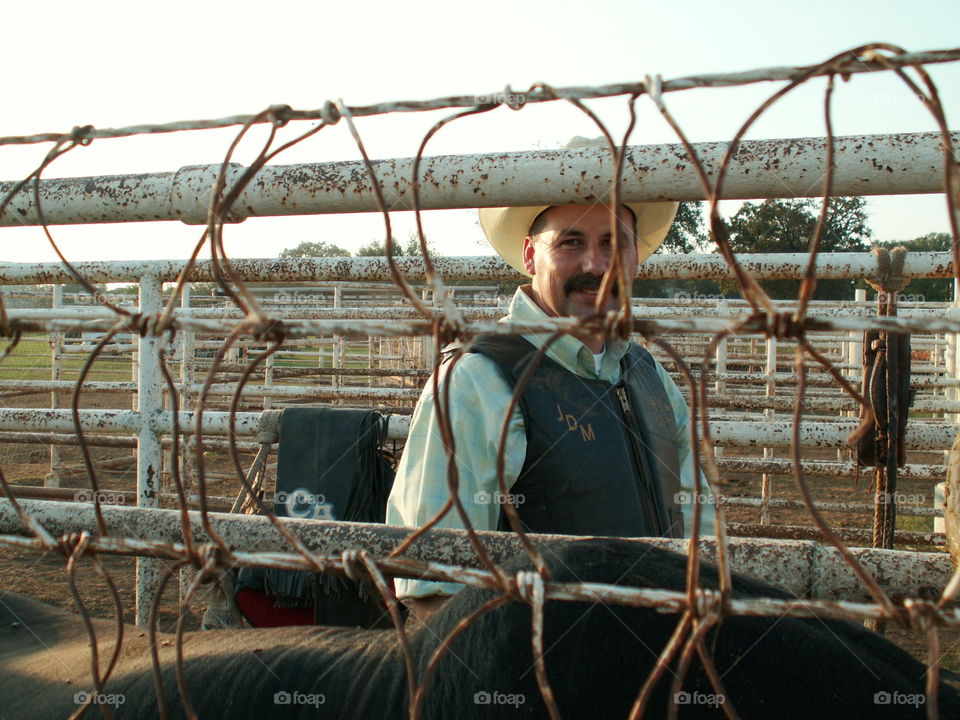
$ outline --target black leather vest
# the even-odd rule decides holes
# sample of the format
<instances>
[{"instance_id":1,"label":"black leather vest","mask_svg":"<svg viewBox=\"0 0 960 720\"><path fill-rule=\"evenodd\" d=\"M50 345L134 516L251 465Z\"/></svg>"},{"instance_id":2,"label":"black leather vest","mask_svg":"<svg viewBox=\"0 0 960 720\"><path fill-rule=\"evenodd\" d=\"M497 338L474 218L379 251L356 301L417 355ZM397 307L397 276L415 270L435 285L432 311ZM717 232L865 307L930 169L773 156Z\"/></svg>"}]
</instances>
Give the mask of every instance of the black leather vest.
<instances>
[{"instance_id":1,"label":"black leather vest","mask_svg":"<svg viewBox=\"0 0 960 720\"><path fill-rule=\"evenodd\" d=\"M676 496L680 489L679 460L675 439L676 421L653 358L643 347L633 344L621 360L621 381L617 384L580 377L547 357L542 358L519 403L526 429L527 447L524 465L510 493L517 498L519 514L525 528L531 532L624 537L683 537L683 518ZM520 336L482 336L469 349L493 360L511 387L515 387L537 350ZM501 510L500 529L510 529Z\"/></svg>"}]
</instances>

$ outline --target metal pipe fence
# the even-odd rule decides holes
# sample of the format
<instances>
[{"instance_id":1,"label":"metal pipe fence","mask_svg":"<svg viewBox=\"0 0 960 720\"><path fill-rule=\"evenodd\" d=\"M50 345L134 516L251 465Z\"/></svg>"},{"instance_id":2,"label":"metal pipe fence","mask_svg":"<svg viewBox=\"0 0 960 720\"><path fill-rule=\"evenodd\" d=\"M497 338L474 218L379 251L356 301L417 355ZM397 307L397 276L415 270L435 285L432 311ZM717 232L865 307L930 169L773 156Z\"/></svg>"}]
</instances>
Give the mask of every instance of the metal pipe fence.
<instances>
[{"instance_id":1,"label":"metal pipe fence","mask_svg":"<svg viewBox=\"0 0 960 720\"><path fill-rule=\"evenodd\" d=\"M857 470L849 460L809 457L815 449L841 450L859 426L858 358L863 330L924 335L920 410L933 416L911 423L905 439L908 450L943 452L954 443L959 400L957 350L960 315L955 307L904 307L898 315L877 316L861 303L838 309L811 302L812 278L865 278L889 296L911 277L959 277L956 141L931 85L921 90L940 132L909 135L785 139L689 144L665 107L665 92L786 78L791 89L814 77L859 73L960 58L960 51L910 56L871 47L811 68L768 69L745 74L597 88L533 88L528 101L572 100L622 93L648 95L681 138L679 144L629 147L626 139L607 148L456 156L368 160L353 116L465 105L453 98L359 108L329 103L317 112L273 107L255 116L179 125L103 130L80 128L58 137L0 138L0 145L54 141L54 149L26 181L0 184L0 225L43 225L63 224L173 220L206 226L202 240L212 248L211 260L0 265L0 284L82 284L96 303L69 308L55 289L50 310L2 307L0 330L12 343L3 360L15 358L15 345L40 335L54 339L49 376L1 386L0 391L50 393L50 408L0 407L0 438L52 442L75 433L94 494L92 504L17 499L8 491L0 509L0 544L79 557L87 552L137 555L136 618L144 625L166 561L186 562L205 576L226 563L353 573L360 567L346 548L364 548L367 575L424 576L490 588L533 606L533 638L541 637L544 601L582 599L654 606L704 623L727 614L816 616L892 622L922 629L934 648L939 627L960 627L960 576L939 556L850 549L817 510L803 475L844 478ZM336 403L396 403L389 435L403 439L423 368L436 365L444 341L483 334L554 333L573 331L639 337L672 363L690 399L698 398L691 424L707 486L698 485L693 506L698 519L703 497L722 497L721 469L762 475L761 496L738 501L761 507L760 524L770 528L771 510L789 506L773 496L773 477L790 471L823 545L729 539L720 501L718 535L713 543L701 540L696 519L691 541L670 545L690 555L688 593L538 582L538 592L496 572L495 561L522 550L542 567L538 545L554 538L428 529L415 547L410 529L282 520L265 509L265 516L214 516L208 512L204 445L262 436L261 409L276 400L310 397ZM422 237L424 257L291 260L227 260L222 245L222 226L251 216L374 211L565 203L597 200L708 200L716 255L661 256L643 264L641 278L734 278L745 302L622 305L617 315L499 324L496 310L451 300L446 282L517 282L518 276L497 258L432 258ZM716 207L719 199L790 196L790 187L804 187L808 196L945 192L955 241L952 253L910 253L894 272L884 254L818 254L819 224L810 254L736 256ZM269 145L247 168L233 162L138 176L44 179L40 175L59 155L96 138L236 124L282 124L312 118L322 121L304 137L342 120L351 128L363 162L275 166ZM762 560L752 575L811 552L819 565L793 582L808 589L818 572L834 573L839 601L735 599L730 594L731 559L739 546ZM101 503L96 461L88 451L104 433L103 444L117 447L116 437L136 437L136 509ZM84 361L73 387L123 395L136 383L135 407L65 409L57 395L66 389L72 332ZM291 309L257 293L251 283L333 282L332 307ZM322 373L324 385L310 385L277 363L306 361L338 371L352 370L353 350L367 363L366 387L354 387L347 372ZM407 307L378 300L371 308L345 302L346 282L394 282ZM194 308L188 283L214 280L229 298L229 308ZM763 279L805 279L795 304L774 302L756 282ZM130 365L131 381L111 382L89 375L108 350ZM140 300L135 307L96 292L93 283L137 282ZM716 561L722 578L718 604L699 584L699 562ZM165 444L172 450L171 476L179 510L161 508ZM886 588L864 567L875 562L899 566L904 573ZM661 665L698 649L692 633L663 652ZM937 479L937 465L925 460L903 470L901 478ZM382 372L384 360L399 365L394 387ZM927 686L930 707L936 707L936 671ZM760 458L731 455L731 451L762 447ZM545 702L551 697L545 671L537 673ZM215 405L214 398L231 398L236 413ZM819 510L862 510L838 502ZM741 383L754 384L755 394L738 393ZM803 400L788 408L783 391ZM877 484L878 503L893 496ZM790 463L773 454L790 447ZM827 377L841 388L830 394ZM202 510L187 514L194 499ZM435 562L441 551L452 563Z\"/></svg>"}]
</instances>

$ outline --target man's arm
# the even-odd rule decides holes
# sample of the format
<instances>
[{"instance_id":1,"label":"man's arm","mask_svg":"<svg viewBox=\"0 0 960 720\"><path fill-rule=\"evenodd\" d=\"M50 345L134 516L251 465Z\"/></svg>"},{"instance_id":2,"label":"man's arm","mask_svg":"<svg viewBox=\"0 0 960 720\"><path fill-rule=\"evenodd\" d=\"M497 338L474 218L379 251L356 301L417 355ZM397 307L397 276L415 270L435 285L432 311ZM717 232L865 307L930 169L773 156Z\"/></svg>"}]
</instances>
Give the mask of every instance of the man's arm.
<instances>
[{"instance_id":1,"label":"man's arm","mask_svg":"<svg viewBox=\"0 0 960 720\"><path fill-rule=\"evenodd\" d=\"M472 526L478 530L496 530L499 514L496 460L501 427L511 399L511 389L493 362L479 354L469 354L454 365L452 374L448 375L449 362L442 366L440 388L442 397L444 384L449 381L450 417L455 445L456 465L459 477L459 497ZM426 385L412 417L410 430L387 506L386 524L419 527L425 525L442 509L449 496L447 481L448 458L437 417L431 377ZM505 474L507 489L511 487L522 467L526 450L526 438L521 414L517 408L513 414L507 440ZM460 590L463 585L397 578L396 584L398 597L431 599L439 594L449 596ZM446 528L463 528L463 522L452 507L436 526Z\"/></svg>"}]
</instances>

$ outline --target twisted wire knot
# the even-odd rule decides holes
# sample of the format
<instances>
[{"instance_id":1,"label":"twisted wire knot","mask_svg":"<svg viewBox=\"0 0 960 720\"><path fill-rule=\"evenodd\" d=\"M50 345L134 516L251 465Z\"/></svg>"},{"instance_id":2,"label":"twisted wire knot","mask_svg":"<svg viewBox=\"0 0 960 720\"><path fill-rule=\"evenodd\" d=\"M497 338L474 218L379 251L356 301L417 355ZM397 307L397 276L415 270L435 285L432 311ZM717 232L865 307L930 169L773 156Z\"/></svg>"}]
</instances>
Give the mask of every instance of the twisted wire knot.
<instances>
[{"instance_id":1,"label":"twisted wire knot","mask_svg":"<svg viewBox=\"0 0 960 720\"><path fill-rule=\"evenodd\" d=\"M324 104L320 111L320 116L324 123L331 125L337 124L341 118L341 114L338 108L334 102L327 100Z\"/></svg>"},{"instance_id":2,"label":"twisted wire knot","mask_svg":"<svg viewBox=\"0 0 960 720\"><path fill-rule=\"evenodd\" d=\"M761 317L762 330L767 337L772 337L778 339L794 339L802 336L804 332L804 325L796 320L794 314L790 311L785 312L765 313Z\"/></svg>"},{"instance_id":3,"label":"twisted wire knot","mask_svg":"<svg viewBox=\"0 0 960 720\"><path fill-rule=\"evenodd\" d=\"M930 627L939 623L939 610L935 604L927 601L908 598L904 600L903 606L910 629L925 631Z\"/></svg>"},{"instance_id":4,"label":"twisted wire knot","mask_svg":"<svg viewBox=\"0 0 960 720\"><path fill-rule=\"evenodd\" d=\"M542 577L535 571L518 571L515 577L515 582L518 595L522 601L532 605L542 604L544 596L544 585Z\"/></svg>"},{"instance_id":5,"label":"twisted wire knot","mask_svg":"<svg viewBox=\"0 0 960 720\"><path fill-rule=\"evenodd\" d=\"M70 140L75 144L82 146L87 146L91 144L93 139L90 136L95 129L93 125L86 125L82 126L75 126L69 134Z\"/></svg>"},{"instance_id":6,"label":"twisted wire knot","mask_svg":"<svg viewBox=\"0 0 960 720\"><path fill-rule=\"evenodd\" d=\"M189 557L190 564L195 568L200 570L209 569L226 565L223 548L213 543L206 543L194 547L192 552Z\"/></svg>"},{"instance_id":7,"label":"twisted wire knot","mask_svg":"<svg viewBox=\"0 0 960 720\"><path fill-rule=\"evenodd\" d=\"M717 619L723 614L724 604L723 594L714 590L703 588L696 590L694 605L690 608L696 617L706 619Z\"/></svg>"},{"instance_id":8,"label":"twisted wire knot","mask_svg":"<svg viewBox=\"0 0 960 720\"><path fill-rule=\"evenodd\" d=\"M269 107L266 112L267 119L277 128L285 127L289 120L289 116L292 111L291 106L286 104L276 104Z\"/></svg>"},{"instance_id":9,"label":"twisted wire knot","mask_svg":"<svg viewBox=\"0 0 960 720\"><path fill-rule=\"evenodd\" d=\"M92 539L88 531L72 532L62 534L58 539L57 545L67 557L73 555L80 548L80 555Z\"/></svg>"},{"instance_id":10,"label":"twisted wire knot","mask_svg":"<svg viewBox=\"0 0 960 720\"><path fill-rule=\"evenodd\" d=\"M363 558L361 556L361 552L355 549L348 549L341 552L341 560L345 575L351 580L358 581L362 579L364 574L363 570L364 568Z\"/></svg>"},{"instance_id":11,"label":"twisted wire knot","mask_svg":"<svg viewBox=\"0 0 960 720\"><path fill-rule=\"evenodd\" d=\"M287 329L283 321L279 319L270 319L266 325L262 325L254 331L254 337L259 341L264 341L274 343L282 343L285 339L287 335Z\"/></svg>"}]
</instances>

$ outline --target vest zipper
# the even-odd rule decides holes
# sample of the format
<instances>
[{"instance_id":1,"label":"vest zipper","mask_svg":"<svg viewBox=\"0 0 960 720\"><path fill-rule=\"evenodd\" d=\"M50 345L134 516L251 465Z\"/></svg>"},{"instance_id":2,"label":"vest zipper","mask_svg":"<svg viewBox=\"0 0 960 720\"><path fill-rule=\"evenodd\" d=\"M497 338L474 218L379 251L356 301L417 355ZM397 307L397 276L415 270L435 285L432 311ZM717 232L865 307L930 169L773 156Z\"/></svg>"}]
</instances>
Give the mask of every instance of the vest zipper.
<instances>
[{"instance_id":1,"label":"vest zipper","mask_svg":"<svg viewBox=\"0 0 960 720\"><path fill-rule=\"evenodd\" d=\"M620 403L626 425L635 464L640 481L640 491L643 503L647 510L655 536L663 536L664 533L652 494L653 490L651 486L653 478L649 471L645 473L647 465L642 456L642 449L638 447L635 432L638 429L634 423L632 410L629 401L627 390L623 384L618 384L614 388Z\"/></svg>"}]
</instances>

